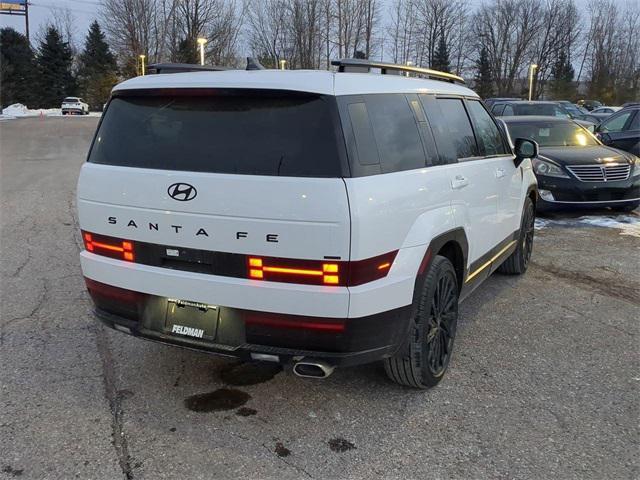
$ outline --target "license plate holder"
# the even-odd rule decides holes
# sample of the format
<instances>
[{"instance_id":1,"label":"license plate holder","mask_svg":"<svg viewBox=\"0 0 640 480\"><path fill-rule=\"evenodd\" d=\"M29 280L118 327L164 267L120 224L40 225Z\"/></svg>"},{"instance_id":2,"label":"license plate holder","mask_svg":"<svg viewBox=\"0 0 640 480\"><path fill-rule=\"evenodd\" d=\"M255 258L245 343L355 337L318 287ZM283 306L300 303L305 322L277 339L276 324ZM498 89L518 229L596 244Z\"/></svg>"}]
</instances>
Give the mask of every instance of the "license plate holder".
<instances>
[{"instance_id":1,"label":"license plate holder","mask_svg":"<svg viewBox=\"0 0 640 480\"><path fill-rule=\"evenodd\" d=\"M219 311L218 306L185 300L173 299L168 299L165 320L165 333L177 336L211 341L215 339L217 330Z\"/></svg>"}]
</instances>

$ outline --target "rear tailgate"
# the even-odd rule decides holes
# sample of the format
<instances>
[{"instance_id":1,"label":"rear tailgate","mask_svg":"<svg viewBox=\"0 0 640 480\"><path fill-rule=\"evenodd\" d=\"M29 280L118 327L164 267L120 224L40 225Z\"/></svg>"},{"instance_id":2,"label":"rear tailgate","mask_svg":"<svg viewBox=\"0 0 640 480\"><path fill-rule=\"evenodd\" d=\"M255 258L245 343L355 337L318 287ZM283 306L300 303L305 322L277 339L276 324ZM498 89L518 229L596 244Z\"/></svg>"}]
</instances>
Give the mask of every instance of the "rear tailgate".
<instances>
[{"instance_id":1,"label":"rear tailgate","mask_svg":"<svg viewBox=\"0 0 640 480\"><path fill-rule=\"evenodd\" d=\"M212 251L304 259L322 260L326 257L337 257L348 261L349 251L349 212L345 185L342 179L320 178L286 178L271 176L257 176L163 171L102 165L87 163L82 168L78 188L79 224L87 231L163 245L180 246ZM182 183L182 188L194 187L196 197L188 201L178 201L169 196L170 186Z\"/></svg>"}]
</instances>

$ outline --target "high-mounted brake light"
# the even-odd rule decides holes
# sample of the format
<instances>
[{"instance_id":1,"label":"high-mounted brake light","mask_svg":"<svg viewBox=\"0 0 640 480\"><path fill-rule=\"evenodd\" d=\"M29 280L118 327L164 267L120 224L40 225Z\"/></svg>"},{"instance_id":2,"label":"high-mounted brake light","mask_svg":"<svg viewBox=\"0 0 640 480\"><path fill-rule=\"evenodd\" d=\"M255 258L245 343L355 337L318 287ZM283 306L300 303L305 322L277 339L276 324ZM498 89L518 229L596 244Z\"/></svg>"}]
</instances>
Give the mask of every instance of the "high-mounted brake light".
<instances>
[{"instance_id":1,"label":"high-mounted brake light","mask_svg":"<svg viewBox=\"0 0 640 480\"><path fill-rule=\"evenodd\" d=\"M133 242L100 235L93 234L88 232L84 232L82 234L85 247L87 251L98 254L131 262L134 262L135 259Z\"/></svg>"}]
</instances>

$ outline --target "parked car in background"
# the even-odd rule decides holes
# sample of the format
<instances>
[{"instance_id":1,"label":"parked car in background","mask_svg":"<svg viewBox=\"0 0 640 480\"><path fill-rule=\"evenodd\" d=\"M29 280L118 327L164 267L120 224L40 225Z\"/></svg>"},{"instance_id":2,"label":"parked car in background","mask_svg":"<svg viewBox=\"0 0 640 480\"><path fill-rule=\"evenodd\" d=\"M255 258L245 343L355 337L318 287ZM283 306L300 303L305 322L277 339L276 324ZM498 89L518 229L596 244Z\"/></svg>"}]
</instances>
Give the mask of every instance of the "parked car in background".
<instances>
[{"instance_id":1,"label":"parked car in background","mask_svg":"<svg viewBox=\"0 0 640 480\"><path fill-rule=\"evenodd\" d=\"M62 115L76 114L85 115L89 115L89 106L82 98L76 97L66 97L63 101L61 107Z\"/></svg>"},{"instance_id":2,"label":"parked car in background","mask_svg":"<svg viewBox=\"0 0 640 480\"><path fill-rule=\"evenodd\" d=\"M557 101L557 103L561 105L574 119L579 119L589 111L583 108L563 99L562 101Z\"/></svg>"},{"instance_id":3,"label":"parked car in background","mask_svg":"<svg viewBox=\"0 0 640 480\"><path fill-rule=\"evenodd\" d=\"M596 100L588 100L582 99L584 100L578 100L577 105L585 108L590 111L594 109L602 106L602 103Z\"/></svg>"},{"instance_id":4,"label":"parked car in background","mask_svg":"<svg viewBox=\"0 0 640 480\"><path fill-rule=\"evenodd\" d=\"M519 98L500 97L496 97L492 98L484 99L483 101L488 109L490 109L494 103L501 101L518 100L522 100Z\"/></svg>"},{"instance_id":5,"label":"parked car in background","mask_svg":"<svg viewBox=\"0 0 640 480\"><path fill-rule=\"evenodd\" d=\"M502 117L511 137L528 138L537 142L539 146L539 154L532 162L534 172L537 178L540 198L536 205L537 211L542 211L573 208L591 208L610 207L617 210L630 211L640 206L640 159L633 154L604 145L595 137L575 122L568 119L531 116Z\"/></svg>"},{"instance_id":6,"label":"parked car in background","mask_svg":"<svg viewBox=\"0 0 640 480\"><path fill-rule=\"evenodd\" d=\"M604 144L627 151L637 156L640 156L640 105L626 108L610 116L596 128L596 135Z\"/></svg>"},{"instance_id":7,"label":"parked car in background","mask_svg":"<svg viewBox=\"0 0 640 480\"><path fill-rule=\"evenodd\" d=\"M561 105L557 102L551 101L525 101L519 100L517 101L500 101L493 104L490 111L496 116L526 116L530 115L545 116L552 116L570 118L570 113Z\"/></svg>"},{"instance_id":8,"label":"parked car in background","mask_svg":"<svg viewBox=\"0 0 640 480\"><path fill-rule=\"evenodd\" d=\"M640 102L626 102L620 107L623 109L632 106L640 106Z\"/></svg>"},{"instance_id":9,"label":"parked car in background","mask_svg":"<svg viewBox=\"0 0 640 480\"><path fill-rule=\"evenodd\" d=\"M602 106L604 107L599 107L594 109L589 113L594 114L610 114L608 115L615 113L621 109L623 107L611 106Z\"/></svg>"},{"instance_id":10,"label":"parked car in background","mask_svg":"<svg viewBox=\"0 0 640 480\"><path fill-rule=\"evenodd\" d=\"M594 114L590 112L589 113L582 116L581 119L593 123L597 125L601 123L604 120L608 118L608 117L612 115L608 113L604 113Z\"/></svg>"}]
</instances>

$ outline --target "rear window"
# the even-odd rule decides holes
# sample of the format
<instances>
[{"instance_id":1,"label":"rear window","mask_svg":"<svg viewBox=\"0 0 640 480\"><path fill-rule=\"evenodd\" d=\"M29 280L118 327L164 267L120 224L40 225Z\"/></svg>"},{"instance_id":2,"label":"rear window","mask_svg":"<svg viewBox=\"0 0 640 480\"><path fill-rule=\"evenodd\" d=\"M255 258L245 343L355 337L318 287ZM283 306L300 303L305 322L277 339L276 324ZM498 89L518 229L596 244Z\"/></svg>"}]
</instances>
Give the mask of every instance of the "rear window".
<instances>
[{"instance_id":1,"label":"rear window","mask_svg":"<svg viewBox=\"0 0 640 480\"><path fill-rule=\"evenodd\" d=\"M76 103L80 100L78 98L74 97L68 97L63 100L63 103Z\"/></svg>"},{"instance_id":2,"label":"rear window","mask_svg":"<svg viewBox=\"0 0 640 480\"><path fill-rule=\"evenodd\" d=\"M272 91L268 93L235 92L231 94L185 95L150 95L115 97L111 101L98 130L89 158L89 162L112 165L156 169L219 173L281 176L334 177L343 176L330 99L319 95Z\"/></svg>"},{"instance_id":3,"label":"rear window","mask_svg":"<svg viewBox=\"0 0 640 480\"><path fill-rule=\"evenodd\" d=\"M550 104L517 104L512 107L514 107L515 115L531 115L554 116L565 116L561 110L558 106Z\"/></svg>"}]
</instances>

